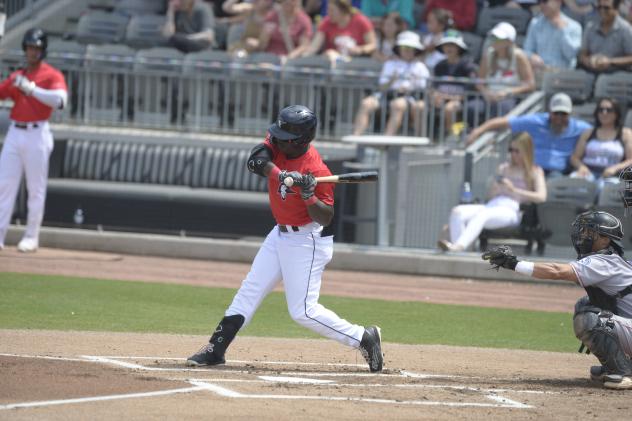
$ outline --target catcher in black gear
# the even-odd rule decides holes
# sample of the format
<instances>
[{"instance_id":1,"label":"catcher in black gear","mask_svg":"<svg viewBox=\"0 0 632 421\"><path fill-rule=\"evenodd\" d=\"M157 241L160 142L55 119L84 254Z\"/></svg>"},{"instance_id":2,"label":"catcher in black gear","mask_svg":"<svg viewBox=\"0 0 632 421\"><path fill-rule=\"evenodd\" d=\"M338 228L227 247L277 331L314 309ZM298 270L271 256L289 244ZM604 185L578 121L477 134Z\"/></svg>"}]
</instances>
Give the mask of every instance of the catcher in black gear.
<instances>
[{"instance_id":1,"label":"catcher in black gear","mask_svg":"<svg viewBox=\"0 0 632 421\"><path fill-rule=\"evenodd\" d=\"M560 263L537 263L518 260L509 246L499 246L485 252L481 255L494 269L506 268L535 278L573 281L586 289L587 295L576 302L573 319L574 333L582 343L581 351L585 346L599 360L600 365L591 367L590 372L591 379L600 382L607 389L632 389L632 265L623 258L623 247L619 244L624 235L621 222L611 214L600 211L590 211L578 215L571 226L571 239L578 256L577 260L568 264Z\"/></svg>"}]
</instances>

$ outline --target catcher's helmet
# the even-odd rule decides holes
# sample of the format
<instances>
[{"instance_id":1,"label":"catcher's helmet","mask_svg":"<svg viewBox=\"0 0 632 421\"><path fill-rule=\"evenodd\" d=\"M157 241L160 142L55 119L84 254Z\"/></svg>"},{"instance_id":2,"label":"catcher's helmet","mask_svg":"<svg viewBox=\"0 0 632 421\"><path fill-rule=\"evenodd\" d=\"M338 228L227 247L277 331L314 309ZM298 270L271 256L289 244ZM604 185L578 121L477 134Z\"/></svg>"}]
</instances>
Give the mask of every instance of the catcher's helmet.
<instances>
[{"instance_id":1,"label":"catcher's helmet","mask_svg":"<svg viewBox=\"0 0 632 421\"><path fill-rule=\"evenodd\" d=\"M300 105L291 105L281 110L275 123L269 127L269 131L275 141L286 142L300 144L307 144L314 139L318 122L315 113L307 107Z\"/></svg>"},{"instance_id":2,"label":"catcher's helmet","mask_svg":"<svg viewBox=\"0 0 632 421\"><path fill-rule=\"evenodd\" d=\"M32 28L24 33L22 44L22 48L25 52L27 46L33 46L41 48L42 51L39 59L43 59L46 55L48 43L47 36L43 30L39 28Z\"/></svg>"},{"instance_id":3,"label":"catcher's helmet","mask_svg":"<svg viewBox=\"0 0 632 421\"><path fill-rule=\"evenodd\" d=\"M616 242L622 240L624 234L622 225L619 219L609 213L601 211L589 211L578 215L571 225L571 240L579 258L583 257L593 252L593 232L611 239L611 244L620 256L624 253L621 245Z\"/></svg>"}]
</instances>

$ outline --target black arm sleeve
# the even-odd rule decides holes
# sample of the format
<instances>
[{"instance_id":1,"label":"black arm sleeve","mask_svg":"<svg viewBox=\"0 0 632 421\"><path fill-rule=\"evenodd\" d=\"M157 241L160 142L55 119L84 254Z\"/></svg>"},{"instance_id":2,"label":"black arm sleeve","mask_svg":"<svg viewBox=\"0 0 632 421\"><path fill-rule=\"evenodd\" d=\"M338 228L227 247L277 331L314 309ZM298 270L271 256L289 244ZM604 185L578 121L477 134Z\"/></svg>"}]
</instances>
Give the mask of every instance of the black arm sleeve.
<instances>
[{"instance_id":1,"label":"black arm sleeve","mask_svg":"<svg viewBox=\"0 0 632 421\"><path fill-rule=\"evenodd\" d=\"M247 162L247 167L250 172L257 174L261 176L265 176L263 170L268 162L272 161L272 152L265 144L261 143L253 148Z\"/></svg>"}]
</instances>

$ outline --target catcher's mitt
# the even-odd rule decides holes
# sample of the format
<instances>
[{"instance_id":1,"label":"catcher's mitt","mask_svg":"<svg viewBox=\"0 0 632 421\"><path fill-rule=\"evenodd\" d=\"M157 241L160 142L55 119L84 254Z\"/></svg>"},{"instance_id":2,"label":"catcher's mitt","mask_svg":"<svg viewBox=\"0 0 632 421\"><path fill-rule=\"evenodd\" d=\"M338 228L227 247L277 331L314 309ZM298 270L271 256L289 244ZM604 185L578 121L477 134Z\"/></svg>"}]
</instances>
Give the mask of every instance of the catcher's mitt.
<instances>
[{"instance_id":1,"label":"catcher's mitt","mask_svg":"<svg viewBox=\"0 0 632 421\"><path fill-rule=\"evenodd\" d=\"M487 260L491 264L493 269L499 270L500 266L507 269L515 270L518 261L517 257L513 253L511 247L504 245L494 247L494 248L485 252L481 256L483 260Z\"/></svg>"}]
</instances>

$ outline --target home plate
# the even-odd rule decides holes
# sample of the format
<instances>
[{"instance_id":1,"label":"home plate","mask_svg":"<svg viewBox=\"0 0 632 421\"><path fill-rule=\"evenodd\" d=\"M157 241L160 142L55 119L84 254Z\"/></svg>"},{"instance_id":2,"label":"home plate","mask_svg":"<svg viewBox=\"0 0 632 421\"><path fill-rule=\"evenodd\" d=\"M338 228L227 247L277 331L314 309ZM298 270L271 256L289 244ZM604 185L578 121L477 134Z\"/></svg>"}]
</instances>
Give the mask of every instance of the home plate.
<instances>
[{"instance_id":1,"label":"home plate","mask_svg":"<svg viewBox=\"0 0 632 421\"><path fill-rule=\"evenodd\" d=\"M267 381L284 383L307 384L324 384L331 383L334 381L332 380L313 379L307 378L292 377L274 376L257 376L261 379Z\"/></svg>"}]
</instances>

